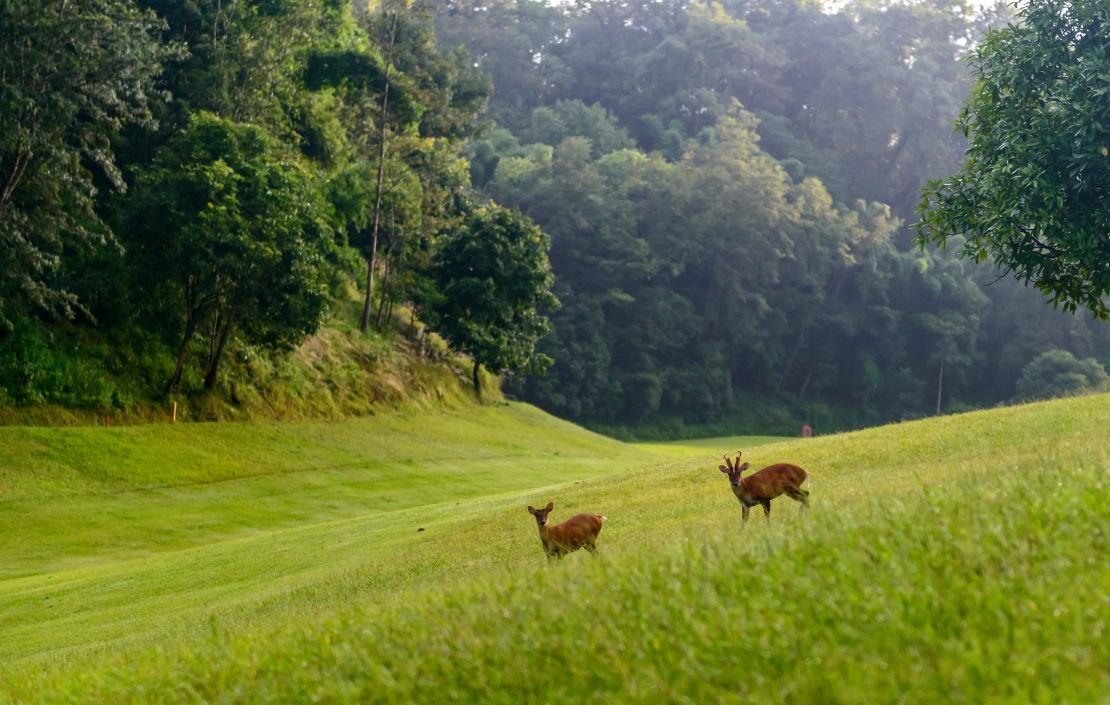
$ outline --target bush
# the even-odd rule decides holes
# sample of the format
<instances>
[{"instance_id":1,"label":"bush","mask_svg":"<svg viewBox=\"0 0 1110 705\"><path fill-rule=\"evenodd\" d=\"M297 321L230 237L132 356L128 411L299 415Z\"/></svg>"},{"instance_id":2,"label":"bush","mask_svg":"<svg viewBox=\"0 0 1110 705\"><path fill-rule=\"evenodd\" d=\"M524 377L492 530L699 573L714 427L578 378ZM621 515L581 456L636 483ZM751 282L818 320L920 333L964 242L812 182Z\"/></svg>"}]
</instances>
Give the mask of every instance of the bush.
<instances>
[{"instance_id":1,"label":"bush","mask_svg":"<svg viewBox=\"0 0 1110 705\"><path fill-rule=\"evenodd\" d=\"M1080 360L1067 351L1056 349L1041 353L1024 367L1015 387L1015 401L1041 399L1099 390L1107 386L1108 375L1098 361L1092 358Z\"/></svg>"},{"instance_id":2,"label":"bush","mask_svg":"<svg viewBox=\"0 0 1110 705\"><path fill-rule=\"evenodd\" d=\"M108 408L115 398L113 385L96 362L83 355L75 341L63 341L26 320L18 320L0 344L0 399L18 406L48 403L75 408Z\"/></svg>"}]
</instances>

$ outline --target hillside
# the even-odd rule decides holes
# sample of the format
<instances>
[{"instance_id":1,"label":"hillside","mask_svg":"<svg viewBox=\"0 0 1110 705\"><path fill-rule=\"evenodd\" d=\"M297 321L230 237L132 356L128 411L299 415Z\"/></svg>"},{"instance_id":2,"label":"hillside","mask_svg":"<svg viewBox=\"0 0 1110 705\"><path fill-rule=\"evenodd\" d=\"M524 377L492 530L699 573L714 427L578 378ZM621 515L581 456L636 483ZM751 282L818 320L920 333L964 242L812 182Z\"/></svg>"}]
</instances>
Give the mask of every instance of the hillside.
<instances>
[{"instance_id":1,"label":"hillside","mask_svg":"<svg viewBox=\"0 0 1110 705\"><path fill-rule=\"evenodd\" d=\"M0 662L6 677L0 693L22 702L495 702L582 701L606 695L628 702L861 702L1099 702L1110 682L1106 626L1110 620L1110 506L1108 394L934 419L821 438L766 444L745 453L753 465L788 458L810 469L813 511L804 517L786 500L775 501L771 525L756 519L740 534L736 504L715 461L745 439L721 439L715 448L630 446L603 439L519 405L424 416L399 414L348 422L161 427L112 431L3 429L3 503L5 577L0 580ZM582 554L547 565L523 505L554 499L556 520L586 509L609 515L598 559ZM209 451L187 450L202 436Z\"/></svg>"},{"instance_id":2,"label":"hillside","mask_svg":"<svg viewBox=\"0 0 1110 705\"><path fill-rule=\"evenodd\" d=\"M173 402L177 403L177 421L334 418L365 415L403 408L455 408L475 403L469 360L449 349L440 337L424 329L406 310L399 311L398 323L363 335L349 321L356 314L341 309L322 329L289 351L271 351L245 345L235 346L229 353L221 380L212 390L203 390L198 369L188 368L181 390L171 393L164 386L172 371L173 357L163 345L151 340L114 336L109 332L61 326L48 336L34 331L0 340L0 425L96 425L108 415L114 423L169 421ZM483 397L491 402L502 399L496 381L483 372Z\"/></svg>"}]
</instances>

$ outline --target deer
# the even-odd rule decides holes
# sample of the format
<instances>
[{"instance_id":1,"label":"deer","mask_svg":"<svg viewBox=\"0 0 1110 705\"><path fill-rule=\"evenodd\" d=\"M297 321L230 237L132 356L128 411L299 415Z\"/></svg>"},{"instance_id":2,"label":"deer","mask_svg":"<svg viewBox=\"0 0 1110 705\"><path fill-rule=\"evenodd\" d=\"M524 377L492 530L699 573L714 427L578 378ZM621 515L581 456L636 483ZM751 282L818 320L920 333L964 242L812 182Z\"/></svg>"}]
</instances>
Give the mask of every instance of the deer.
<instances>
[{"instance_id":1,"label":"deer","mask_svg":"<svg viewBox=\"0 0 1110 705\"><path fill-rule=\"evenodd\" d=\"M741 452L737 451L735 460L730 459L726 453L724 457L726 465L719 465L720 471L728 475L733 492L741 504L743 525L748 522L750 509L758 504L763 506L765 518L769 523L771 500L783 494L800 503L802 512L809 508L808 491L801 489L801 484L806 481L808 474L802 467L787 463L778 463L767 466L745 478L740 475L750 467L748 462L740 463Z\"/></svg>"},{"instance_id":2,"label":"deer","mask_svg":"<svg viewBox=\"0 0 1110 705\"><path fill-rule=\"evenodd\" d=\"M527 506L528 512L535 517L544 551L549 560L555 558L561 559L563 555L584 548L592 554L596 554L596 539L608 517L584 513L578 514L558 525L548 527L548 517L553 509L553 503L549 502L542 510Z\"/></svg>"}]
</instances>

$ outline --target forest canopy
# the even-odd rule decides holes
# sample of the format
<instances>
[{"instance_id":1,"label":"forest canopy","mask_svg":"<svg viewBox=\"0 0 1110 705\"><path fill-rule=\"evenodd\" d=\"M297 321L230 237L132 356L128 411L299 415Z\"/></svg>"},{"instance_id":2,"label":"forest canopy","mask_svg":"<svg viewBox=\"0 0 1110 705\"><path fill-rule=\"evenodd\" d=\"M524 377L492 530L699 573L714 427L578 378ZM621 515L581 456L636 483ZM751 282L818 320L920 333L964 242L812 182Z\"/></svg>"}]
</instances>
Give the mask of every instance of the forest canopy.
<instances>
[{"instance_id":1,"label":"forest canopy","mask_svg":"<svg viewBox=\"0 0 1110 705\"><path fill-rule=\"evenodd\" d=\"M437 24L441 41L464 45L495 85L489 111L497 127L468 146L473 182L501 202L519 207L550 233L557 294L563 303L541 348L556 361L548 375L516 380L513 387L523 397L559 414L607 426L704 424L731 418L743 426L790 428L801 417L822 423L900 418L1009 400L1025 367L1040 353L1058 349L1108 361L1106 328L1053 311L1011 278L999 279L992 264L958 259L953 252L917 248L910 228L922 185L958 171L968 144L952 126L973 84L967 58L989 27L1005 25L1013 8L980 11L966 2L884 0L848 3L838 11L804 0L640 0L579 2L561 5L525 0L458 0L441 5Z\"/></svg>"},{"instance_id":2,"label":"forest canopy","mask_svg":"<svg viewBox=\"0 0 1110 705\"><path fill-rule=\"evenodd\" d=\"M974 84L967 57L987 56L1011 10L982 11L954 0L861 0L833 7L814 0L380 0L194 0L10 0L0 13L0 404L50 403L97 408L222 388L222 360L286 355L332 320L390 346L401 307L437 333L476 363L506 376L509 392L562 416L601 427L792 430L804 420L829 428L990 404L1052 388L1074 391L1106 384L1098 373L1110 360L1107 328L1042 306L1038 293L955 251L984 249L981 234L952 218L948 250L918 248L911 228L923 184L957 174L976 135L951 129ZM93 370L109 358L114 382Z\"/></svg>"}]
</instances>

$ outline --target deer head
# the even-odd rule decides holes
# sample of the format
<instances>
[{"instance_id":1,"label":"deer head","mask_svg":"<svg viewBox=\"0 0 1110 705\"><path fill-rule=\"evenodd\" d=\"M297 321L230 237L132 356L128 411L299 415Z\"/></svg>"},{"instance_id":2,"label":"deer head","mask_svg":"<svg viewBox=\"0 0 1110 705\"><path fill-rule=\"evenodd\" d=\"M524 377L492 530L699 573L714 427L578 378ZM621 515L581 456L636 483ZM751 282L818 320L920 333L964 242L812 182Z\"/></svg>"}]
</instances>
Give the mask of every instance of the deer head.
<instances>
[{"instance_id":1,"label":"deer head","mask_svg":"<svg viewBox=\"0 0 1110 705\"><path fill-rule=\"evenodd\" d=\"M749 467L749 463L745 462L741 465L739 461L741 455L741 451L737 451L735 460L730 459L727 454L723 457L727 465L719 465L720 471L728 475L729 481L733 487L739 487L741 483L741 473Z\"/></svg>"},{"instance_id":2,"label":"deer head","mask_svg":"<svg viewBox=\"0 0 1110 705\"><path fill-rule=\"evenodd\" d=\"M546 526L548 521L548 516L553 509L553 502L549 502L545 508L537 509L531 506L527 507L529 513L534 516L539 526L542 527Z\"/></svg>"}]
</instances>

